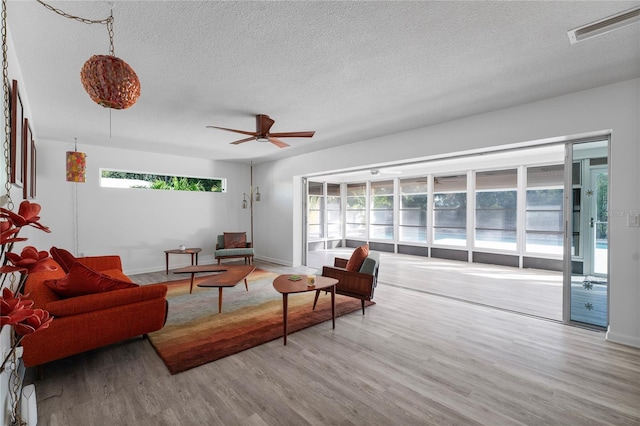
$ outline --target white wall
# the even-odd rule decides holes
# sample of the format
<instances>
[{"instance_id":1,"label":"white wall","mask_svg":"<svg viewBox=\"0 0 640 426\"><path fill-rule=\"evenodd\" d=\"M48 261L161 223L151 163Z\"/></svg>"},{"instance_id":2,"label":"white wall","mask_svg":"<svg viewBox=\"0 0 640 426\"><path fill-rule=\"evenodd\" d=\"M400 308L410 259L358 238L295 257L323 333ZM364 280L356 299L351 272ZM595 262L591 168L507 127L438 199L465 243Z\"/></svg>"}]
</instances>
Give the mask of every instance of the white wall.
<instances>
[{"instance_id":1,"label":"white wall","mask_svg":"<svg viewBox=\"0 0 640 426\"><path fill-rule=\"evenodd\" d=\"M260 186L263 197L255 218L256 255L290 265L300 265L302 252L302 215L301 176L310 174L410 160L422 159L445 154L581 134L593 132L612 131L611 149L610 202L610 325L607 339L640 347L640 228L626 227L626 215L640 213L640 101L640 78L628 81L432 126L272 162L257 165L254 172L254 181Z\"/></svg>"},{"instance_id":2,"label":"white wall","mask_svg":"<svg viewBox=\"0 0 640 426\"><path fill-rule=\"evenodd\" d=\"M62 143L43 140L38 143L38 202L43 206L41 222L52 229L52 234L42 234L39 239L42 249L47 250L52 246L64 248L81 255L120 254L125 272L131 274L165 269L165 249L177 249L180 244L204 249L199 256L200 263L212 263L217 234L227 231L246 231L249 236L249 211L241 208L242 194L249 189L250 167L244 164L92 146L78 143L78 150L87 153L87 183L73 183L65 181L65 152L73 149L73 143ZM217 193L111 188L100 187L99 168L183 176L227 178L227 193ZM170 268L189 264L190 256L171 255ZM77 189L78 238L76 251L75 226L75 193Z\"/></svg>"}]
</instances>

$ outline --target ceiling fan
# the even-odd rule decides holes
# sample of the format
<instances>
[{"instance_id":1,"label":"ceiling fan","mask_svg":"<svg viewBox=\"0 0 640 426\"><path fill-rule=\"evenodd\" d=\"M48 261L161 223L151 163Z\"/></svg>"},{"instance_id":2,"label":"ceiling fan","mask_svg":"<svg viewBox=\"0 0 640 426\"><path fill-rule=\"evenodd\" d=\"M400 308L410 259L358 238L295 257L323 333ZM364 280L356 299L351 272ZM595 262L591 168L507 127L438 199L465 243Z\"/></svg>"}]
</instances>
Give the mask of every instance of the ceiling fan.
<instances>
[{"instance_id":1,"label":"ceiling fan","mask_svg":"<svg viewBox=\"0 0 640 426\"><path fill-rule=\"evenodd\" d=\"M309 138L314 136L315 131L289 132L269 133L270 129L275 122L269 116L262 114L258 114L256 117L256 131L254 132L247 131L214 126L205 126L208 128L212 128L224 130L252 136L247 138L235 141L230 143L236 145L253 140L260 142L270 142L280 148L291 146L278 138L293 137L304 137Z\"/></svg>"}]
</instances>

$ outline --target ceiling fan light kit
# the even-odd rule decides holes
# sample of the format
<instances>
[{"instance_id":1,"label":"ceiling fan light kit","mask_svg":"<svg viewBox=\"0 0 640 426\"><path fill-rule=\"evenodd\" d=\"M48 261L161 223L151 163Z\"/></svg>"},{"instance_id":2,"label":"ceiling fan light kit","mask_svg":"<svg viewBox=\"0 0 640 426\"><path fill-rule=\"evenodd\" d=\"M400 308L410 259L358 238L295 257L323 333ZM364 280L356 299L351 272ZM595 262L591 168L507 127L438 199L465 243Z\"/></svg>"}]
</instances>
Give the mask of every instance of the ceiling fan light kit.
<instances>
[{"instance_id":1,"label":"ceiling fan light kit","mask_svg":"<svg viewBox=\"0 0 640 426\"><path fill-rule=\"evenodd\" d=\"M246 142L255 140L255 141L264 143L269 142L281 148L291 146L278 138L294 137L301 138L309 138L314 136L315 131L291 132L287 132L271 133L270 130L275 121L265 114L258 114L256 117L256 131L254 132L215 126L205 126L208 128L213 128L238 133L250 136L246 138L231 142L231 144L237 145Z\"/></svg>"},{"instance_id":2,"label":"ceiling fan light kit","mask_svg":"<svg viewBox=\"0 0 640 426\"><path fill-rule=\"evenodd\" d=\"M640 21L640 6L639 6L608 17L576 28L568 31L568 35L571 45L581 41L607 33Z\"/></svg>"}]
</instances>

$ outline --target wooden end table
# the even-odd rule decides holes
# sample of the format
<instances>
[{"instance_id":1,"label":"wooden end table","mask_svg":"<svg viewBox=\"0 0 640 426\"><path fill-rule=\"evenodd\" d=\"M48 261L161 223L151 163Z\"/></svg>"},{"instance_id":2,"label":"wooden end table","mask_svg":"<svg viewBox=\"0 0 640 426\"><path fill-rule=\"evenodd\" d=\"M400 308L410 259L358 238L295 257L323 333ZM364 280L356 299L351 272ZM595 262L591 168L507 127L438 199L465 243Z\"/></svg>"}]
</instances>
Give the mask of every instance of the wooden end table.
<instances>
[{"instance_id":1,"label":"wooden end table","mask_svg":"<svg viewBox=\"0 0 640 426\"><path fill-rule=\"evenodd\" d=\"M277 276L273 282L274 288L283 295L283 316L284 338L284 346L287 342L287 325L288 295L292 293L298 293L321 290L330 288L331 294L332 318L332 326L335 330L335 291L338 280L333 278L320 276L316 276L315 286L307 286L307 275L298 275L303 279L296 281L290 280L291 274Z\"/></svg>"},{"instance_id":2,"label":"wooden end table","mask_svg":"<svg viewBox=\"0 0 640 426\"><path fill-rule=\"evenodd\" d=\"M195 265L198 265L198 253L203 250L200 248L188 248L184 250L176 249L165 250L166 274L168 274L169 268L168 269L169 261L169 254L189 254L191 257L191 265L194 265L194 254L195 256Z\"/></svg>"},{"instance_id":3,"label":"wooden end table","mask_svg":"<svg viewBox=\"0 0 640 426\"><path fill-rule=\"evenodd\" d=\"M192 292L195 274L205 272L219 272L219 274L209 277L199 284L198 287L217 287L219 290L218 311L220 314L222 310L223 292L223 288L228 287L232 287L244 280L245 287L248 292L247 277L255 270L255 266L251 265L193 265L173 271L176 273L187 273L191 274L190 293Z\"/></svg>"}]
</instances>

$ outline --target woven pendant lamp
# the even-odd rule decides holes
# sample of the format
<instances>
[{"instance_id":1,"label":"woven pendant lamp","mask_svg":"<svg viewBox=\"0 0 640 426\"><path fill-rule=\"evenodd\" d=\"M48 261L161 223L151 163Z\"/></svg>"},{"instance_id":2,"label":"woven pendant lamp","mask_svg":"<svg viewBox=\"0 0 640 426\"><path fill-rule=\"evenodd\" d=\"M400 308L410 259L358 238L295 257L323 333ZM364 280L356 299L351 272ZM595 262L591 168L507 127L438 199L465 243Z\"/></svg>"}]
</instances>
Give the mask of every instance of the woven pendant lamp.
<instances>
[{"instance_id":1,"label":"woven pendant lamp","mask_svg":"<svg viewBox=\"0 0 640 426\"><path fill-rule=\"evenodd\" d=\"M99 24L106 25L109 38L109 55L94 55L85 62L80 72L81 82L85 90L93 101L106 108L115 109L126 109L135 104L140 95L140 82L134 70L124 61L116 57L114 51L114 34L113 27L114 21L113 12L114 4L112 4L110 16L104 19L93 20L71 15L46 3L42 0L36 0L46 8L66 18L72 19L87 24Z\"/></svg>"},{"instance_id":2,"label":"woven pendant lamp","mask_svg":"<svg viewBox=\"0 0 640 426\"><path fill-rule=\"evenodd\" d=\"M130 107L135 104L140 95L140 82L134 70L123 60L111 55L94 55L86 61L82 68L80 73L82 85L92 100L103 107L117 109L125 109Z\"/></svg>"}]
</instances>

